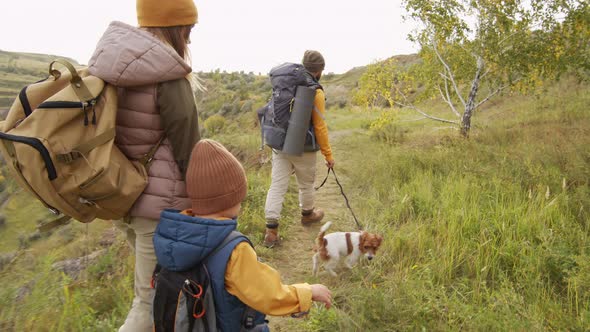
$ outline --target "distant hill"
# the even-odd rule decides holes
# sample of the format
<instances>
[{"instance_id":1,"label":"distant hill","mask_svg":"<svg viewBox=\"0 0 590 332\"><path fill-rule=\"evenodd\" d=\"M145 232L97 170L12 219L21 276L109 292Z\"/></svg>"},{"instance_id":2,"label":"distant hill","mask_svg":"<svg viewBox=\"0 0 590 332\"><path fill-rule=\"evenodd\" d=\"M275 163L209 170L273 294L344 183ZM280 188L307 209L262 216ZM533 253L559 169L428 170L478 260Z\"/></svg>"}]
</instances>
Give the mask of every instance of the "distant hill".
<instances>
[{"instance_id":1,"label":"distant hill","mask_svg":"<svg viewBox=\"0 0 590 332\"><path fill-rule=\"evenodd\" d=\"M268 77L264 75L256 75L252 73L236 72L228 73L220 70L212 72L198 73L207 91L196 93L197 103L201 117L205 119L212 115L217 114L227 117L232 117L252 111L264 104L269 99L271 87ZM48 63L61 56L38 54L8 52L0 50L0 112L9 108L19 91L26 85L48 76ZM345 107L350 104L353 91L355 90L362 75L366 72L367 66L355 67L343 74L325 73L321 81L327 94L327 107ZM420 60L416 54L394 56L400 65L407 66L415 63ZM78 64L74 59L66 59L76 65Z\"/></svg>"},{"instance_id":2,"label":"distant hill","mask_svg":"<svg viewBox=\"0 0 590 332\"><path fill-rule=\"evenodd\" d=\"M18 92L26 85L39 80L48 76L48 67L50 62L57 58L64 58L60 56L52 55L25 53L9 52L0 50L0 110L9 108ZM65 58L73 64L78 65L74 59Z\"/></svg>"}]
</instances>

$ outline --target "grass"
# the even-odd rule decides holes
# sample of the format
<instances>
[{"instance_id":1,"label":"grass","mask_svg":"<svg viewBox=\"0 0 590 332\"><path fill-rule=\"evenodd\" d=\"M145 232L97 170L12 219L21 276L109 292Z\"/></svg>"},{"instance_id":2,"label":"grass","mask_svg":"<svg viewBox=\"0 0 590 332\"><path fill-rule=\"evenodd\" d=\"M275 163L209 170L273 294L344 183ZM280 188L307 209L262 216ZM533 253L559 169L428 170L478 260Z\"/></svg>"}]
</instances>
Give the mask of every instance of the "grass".
<instances>
[{"instance_id":1,"label":"grass","mask_svg":"<svg viewBox=\"0 0 590 332\"><path fill-rule=\"evenodd\" d=\"M564 81L537 97L506 96L475 116L471 139L461 139L458 133L433 122L409 121L418 117L413 113L398 111L392 123L376 132L367 129L379 113L345 109L329 113L328 121L333 134L338 173L358 217L366 228L384 234L385 240L377 258L337 277L306 277L307 281L325 283L333 290L335 304L330 311L316 305L307 319L289 322L288 330L296 331L501 330L560 330L582 331L590 329L590 149L589 87ZM54 262L99 249L101 234L112 227L108 222L97 221L89 225L72 224L24 249L18 249L18 233L27 234L34 229L37 219L47 217L41 208L27 203L28 198L22 194L12 199L4 211L10 224L0 231L3 251L20 250L17 260L0 274L0 330L69 331L113 331L124 319L133 295L133 259L121 236L100 260L87 268L79 279L74 280L50 267ZM262 240L264 202L270 179L269 164L260 164L266 155L258 151L259 139L252 117L245 115L228 123L223 133L214 136L236 154L246 167L249 182L248 193L239 221L239 228L257 244ZM285 203L285 214L297 214L296 190L290 190ZM261 249L259 254L271 263L278 252ZM298 274L309 274L307 264Z\"/></svg>"},{"instance_id":2,"label":"grass","mask_svg":"<svg viewBox=\"0 0 590 332\"><path fill-rule=\"evenodd\" d=\"M122 240L117 241L96 263L89 265L81 274L80 279L74 280L51 266L58 261L87 255L102 248L99 242L104 232L112 227L109 222L97 221L86 225L75 222L37 238L32 238L38 223L54 217L25 191L15 189L16 184L9 181L7 185L9 191L14 192L2 212L6 217L7 223L0 232L1 253L14 253L16 258L10 263L0 268L0 280L4 285L0 290L0 330L17 331L88 331L89 326L94 331L111 331L118 327L126 314L133 295L133 263L129 256L129 251Z\"/></svg>"},{"instance_id":3,"label":"grass","mask_svg":"<svg viewBox=\"0 0 590 332\"><path fill-rule=\"evenodd\" d=\"M510 108L512 116L497 121L494 114L478 117L479 126L468 140L438 132L434 134L423 128L401 143L393 145L376 142L363 134L346 138L336 151L358 151L362 146L363 153L349 153L340 165L347 178L349 188L357 188L352 195L359 217L372 229L383 233L386 239L380 259L370 266L355 270L334 284L338 302L336 314L320 311L303 327L311 331L447 330L587 330L590 326L590 298L588 260L590 253L590 236L588 220L590 166L589 135L590 122L588 88L552 90L538 99L526 98L517 104L503 103L495 114L505 114Z\"/></svg>"}]
</instances>

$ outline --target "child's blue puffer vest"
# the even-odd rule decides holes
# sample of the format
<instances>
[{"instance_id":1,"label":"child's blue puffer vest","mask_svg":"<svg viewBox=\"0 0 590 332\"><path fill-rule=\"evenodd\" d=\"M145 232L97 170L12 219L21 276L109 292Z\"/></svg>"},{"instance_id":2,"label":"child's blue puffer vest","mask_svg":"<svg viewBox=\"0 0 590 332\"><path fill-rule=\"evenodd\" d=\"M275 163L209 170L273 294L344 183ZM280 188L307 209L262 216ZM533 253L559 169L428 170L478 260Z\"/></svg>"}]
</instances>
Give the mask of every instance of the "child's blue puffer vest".
<instances>
[{"instance_id":1,"label":"child's blue puffer vest","mask_svg":"<svg viewBox=\"0 0 590 332\"><path fill-rule=\"evenodd\" d=\"M166 210L161 213L160 221L154 235L154 246L158 262L163 267L172 271L186 271L207 258L206 266L209 272L215 304L217 326L220 331L247 331L242 325L242 318L245 311L248 307L237 298L225 290L225 274L227 264L235 247L240 243L249 240L244 236L238 237L230 242L212 256L207 257L230 233L236 229L237 220L216 220L206 219L184 215L176 210ZM265 321L265 315L257 311L254 321L255 328L251 331L269 331Z\"/></svg>"}]
</instances>

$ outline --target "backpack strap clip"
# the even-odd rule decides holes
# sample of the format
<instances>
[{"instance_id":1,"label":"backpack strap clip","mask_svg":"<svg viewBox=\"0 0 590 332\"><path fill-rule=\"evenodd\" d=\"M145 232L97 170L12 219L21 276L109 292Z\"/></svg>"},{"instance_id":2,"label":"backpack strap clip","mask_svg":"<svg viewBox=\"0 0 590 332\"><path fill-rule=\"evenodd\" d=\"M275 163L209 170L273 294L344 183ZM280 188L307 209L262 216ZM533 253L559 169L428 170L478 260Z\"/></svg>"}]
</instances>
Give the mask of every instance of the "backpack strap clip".
<instances>
[{"instance_id":1,"label":"backpack strap clip","mask_svg":"<svg viewBox=\"0 0 590 332\"><path fill-rule=\"evenodd\" d=\"M68 153L56 155L56 160L62 163L69 164L76 160L82 156L82 154L76 151L73 151Z\"/></svg>"},{"instance_id":2,"label":"backpack strap clip","mask_svg":"<svg viewBox=\"0 0 590 332\"><path fill-rule=\"evenodd\" d=\"M243 314L242 319L242 325L246 330L250 330L254 328L256 325L255 320L256 314L257 312L252 308L248 306L247 306Z\"/></svg>"},{"instance_id":3,"label":"backpack strap clip","mask_svg":"<svg viewBox=\"0 0 590 332\"><path fill-rule=\"evenodd\" d=\"M72 149L70 152L65 153L56 155L56 159L60 162L68 164L76 160L89 153L95 148L104 144L114 139L116 134L115 128L110 128L104 132L85 142Z\"/></svg>"},{"instance_id":4,"label":"backpack strap clip","mask_svg":"<svg viewBox=\"0 0 590 332\"><path fill-rule=\"evenodd\" d=\"M149 170L150 165L154 158L157 151L162 144L166 137L164 134L157 143L156 145L155 145L141 158L137 161L141 164L147 169L145 170Z\"/></svg>"},{"instance_id":5,"label":"backpack strap clip","mask_svg":"<svg viewBox=\"0 0 590 332\"><path fill-rule=\"evenodd\" d=\"M247 315L245 320L244 323L244 327L247 329L251 329L255 326L254 321L254 317L249 315Z\"/></svg>"}]
</instances>

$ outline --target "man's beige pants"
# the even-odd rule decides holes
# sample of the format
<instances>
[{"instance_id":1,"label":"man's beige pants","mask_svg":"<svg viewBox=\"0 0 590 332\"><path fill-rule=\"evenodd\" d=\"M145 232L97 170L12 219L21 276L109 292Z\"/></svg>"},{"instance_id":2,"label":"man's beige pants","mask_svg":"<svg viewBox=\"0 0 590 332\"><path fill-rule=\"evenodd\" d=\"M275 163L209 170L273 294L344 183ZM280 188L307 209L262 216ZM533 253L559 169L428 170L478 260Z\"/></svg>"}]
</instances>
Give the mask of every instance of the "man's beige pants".
<instances>
[{"instance_id":1,"label":"man's beige pants","mask_svg":"<svg viewBox=\"0 0 590 332\"><path fill-rule=\"evenodd\" d=\"M149 332L153 331L153 319L151 313L151 309L153 297L153 290L151 287L151 280L153 272L157 262L153 244L153 236L157 225L159 221L140 217L132 217L128 224L121 220L113 221L117 228L126 233L128 243L134 252L135 256L134 298L131 309L123 325L120 327L119 332Z\"/></svg>"},{"instance_id":2,"label":"man's beige pants","mask_svg":"<svg viewBox=\"0 0 590 332\"><path fill-rule=\"evenodd\" d=\"M280 219L284 198L289 186L290 175L294 172L296 177L299 189L299 202L302 210L310 210L314 208L314 203L315 193L314 184L316 173L316 168L317 152L307 152L300 156L295 156L273 151L272 162L272 172L271 185L267 195L265 207L265 216L266 220L278 221Z\"/></svg>"}]
</instances>

